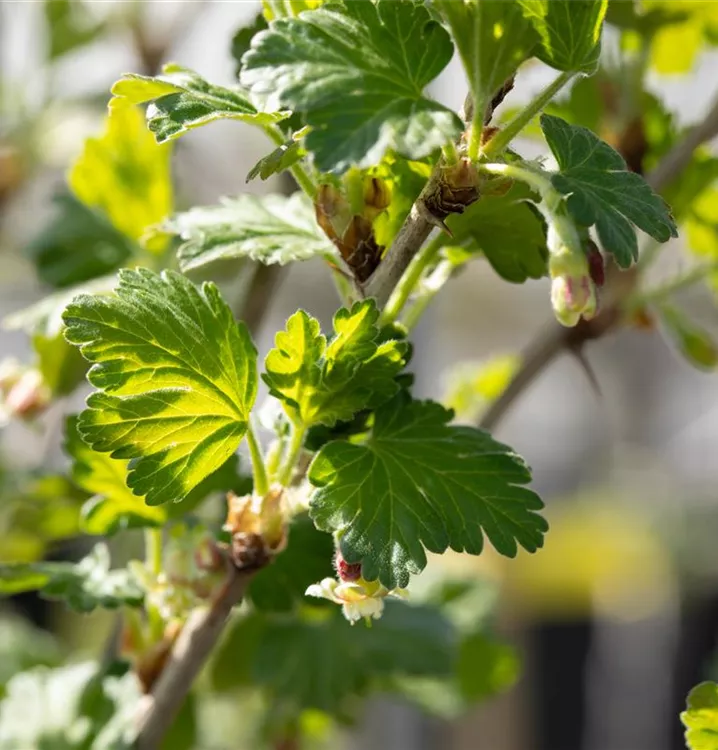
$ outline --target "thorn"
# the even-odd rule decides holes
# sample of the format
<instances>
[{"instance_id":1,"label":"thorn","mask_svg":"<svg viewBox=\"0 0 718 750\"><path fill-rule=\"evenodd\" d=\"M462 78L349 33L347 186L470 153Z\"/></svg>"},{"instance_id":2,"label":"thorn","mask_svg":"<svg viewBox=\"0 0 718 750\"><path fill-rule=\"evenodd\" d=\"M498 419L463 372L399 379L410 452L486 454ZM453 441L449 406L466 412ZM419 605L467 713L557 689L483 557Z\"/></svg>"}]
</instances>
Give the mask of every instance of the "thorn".
<instances>
[{"instance_id":1,"label":"thorn","mask_svg":"<svg viewBox=\"0 0 718 750\"><path fill-rule=\"evenodd\" d=\"M603 400L603 395L595 373L592 367L581 348L577 347L571 350L571 352L576 359L587 378L592 389L599 400Z\"/></svg>"}]
</instances>

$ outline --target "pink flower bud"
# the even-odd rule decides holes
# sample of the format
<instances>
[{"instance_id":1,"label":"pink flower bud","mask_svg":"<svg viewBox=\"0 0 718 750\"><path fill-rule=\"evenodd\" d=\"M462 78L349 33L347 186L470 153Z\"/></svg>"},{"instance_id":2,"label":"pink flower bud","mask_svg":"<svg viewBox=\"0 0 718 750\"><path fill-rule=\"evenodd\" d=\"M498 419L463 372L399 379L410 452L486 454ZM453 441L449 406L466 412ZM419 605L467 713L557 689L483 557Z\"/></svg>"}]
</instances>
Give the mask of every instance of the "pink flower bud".
<instances>
[{"instance_id":1,"label":"pink flower bud","mask_svg":"<svg viewBox=\"0 0 718 750\"><path fill-rule=\"evenodd\" d=\"M361 563L349 564L343 557L339 549L337 550L335 556L334 564L339 578L343 581L355 581L361 578Z\"/></svg>"}]
</instances>

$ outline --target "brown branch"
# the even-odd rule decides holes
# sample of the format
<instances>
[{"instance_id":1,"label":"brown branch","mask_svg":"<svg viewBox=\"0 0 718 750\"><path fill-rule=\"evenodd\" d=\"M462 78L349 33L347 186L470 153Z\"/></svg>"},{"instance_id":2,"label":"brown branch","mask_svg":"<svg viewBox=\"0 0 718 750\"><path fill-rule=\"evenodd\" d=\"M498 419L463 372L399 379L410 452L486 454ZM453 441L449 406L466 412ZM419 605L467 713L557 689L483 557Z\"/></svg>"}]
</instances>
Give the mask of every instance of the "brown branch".
<instances>
[{"instance_id":1,"label":"brown branch","mask_svg":"<svg viewBox=\"0 0 718 750\"><path fill-rule=\"evenodd\" d=\"M587 341L601 337L618 328L623 317L622 303L627 289L632 288L634 284L630 283L614 291L613 299L595 319L587 324L583 322L573 329L566 329L554 323L538 339L531 343L523 354L521 367L505 391L486 411L479 421L479 427L489 430L495 428L518 398L551 363L564 352L580 350ZM718 100L717 98L703 120L688 131L683 139L673 147L645 179L653 189L660 192L676 179L690 162L696 149L718 135ZM630 276L630 272L617 274L619 279L624 280Z\"/></svg>"},{"instance_id":2,"label":"brown branch","mask_svg":"<svg viewBox=\"0 0 718 750\"><path fill-rule=\"evenodd\" d=\"M139 714L136 750L156 750L176 717L194 681L222 633L233 607L241 601L252 578L259 568L238 571L233 567L220 594L208 608L195 610L184 625L175 643L168 661L150 693L143 698Z\"/></svg>"}]
</instances>

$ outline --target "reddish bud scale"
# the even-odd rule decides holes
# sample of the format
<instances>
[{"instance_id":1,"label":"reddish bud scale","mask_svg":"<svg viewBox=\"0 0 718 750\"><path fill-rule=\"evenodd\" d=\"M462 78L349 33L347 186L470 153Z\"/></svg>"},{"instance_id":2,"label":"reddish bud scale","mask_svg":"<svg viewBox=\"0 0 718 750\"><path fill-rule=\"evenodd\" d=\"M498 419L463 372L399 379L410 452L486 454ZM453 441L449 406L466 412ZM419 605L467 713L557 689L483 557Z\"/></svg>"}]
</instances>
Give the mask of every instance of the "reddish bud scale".
<instances>
[{"instance_id":1,"label":"reddish bud scale","mask_svg":"<svg viewBox=\"0 0 718 750\"><path fill-rule=\"evenodd\" d=\"M342 581L355 581L361 578L361 563L350 564L344 559L339 550L337 550L334 561L336 570L339 577Z\"/></svg>"},{"instance_id":2,"label":"reddish bud scale","mask_svg":"<svg viewBox=\"0 0 718 750\"><path fill-rule=\"evenodd\" d=\"M592 280L597 287L602 287L605 282L605 273L604 260L602 255L594 243L591 242L588 249L587 256L589 267L589 273Z\"/></svg>"}]
</instances>

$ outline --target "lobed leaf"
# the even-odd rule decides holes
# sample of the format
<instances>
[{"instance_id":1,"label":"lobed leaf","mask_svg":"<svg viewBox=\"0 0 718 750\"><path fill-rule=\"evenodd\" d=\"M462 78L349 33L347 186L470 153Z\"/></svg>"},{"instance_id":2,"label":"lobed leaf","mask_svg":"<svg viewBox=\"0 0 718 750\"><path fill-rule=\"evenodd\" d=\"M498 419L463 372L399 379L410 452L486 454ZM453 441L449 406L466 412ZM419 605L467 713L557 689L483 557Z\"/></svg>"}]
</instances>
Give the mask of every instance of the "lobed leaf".
<instances>
[{"instance_id":1,"label":"lobed leaf","mask_svg":"<svg viewBox=\"0 0 718 750\"><path fill-rule=\"evenodd\" d=\"M181 242L178 252L181 270L186 271L198 269L218 261L247 258L267 265L276 264L283 265L294 261L307 260L316 256L336 259L336 250L317 224L311 202L301 194L297 193L289 198L277 195L260 196L244 195L232 199L226 198L217 206L197 207L176 215L159 227L159 231L179 236Z\"/></svg>"},{"instance_id":2,"label":"lobed leaf","mask_svg":"<svg viewBox=\"0 0 718 750\"><path fill-rule=\"evenodd\" d=\"M290 418L306 427L316 424L332 426L337 422L348 421L359 411L378 407L397 393L399 388L396 377L404 366L407 349L406 343L395 340L380 341L380 330L377 325L379 313L372 299L356 303L350 310L341 308L334 317L334 337L328 342L321 333L319 322L301 309L287 320L286 331L280 331L275 337L275 346L266 357L263 378L269 387L271 395L283 401Z\"/></svg>"},{"instance_id":3,"label":"lobed leaf","mask_svg":"<svg viewBox=\"0 0 718 750\"><path fill-rule=\"evenodd\" d=\"M306 148L313 154L319 171L342 173L352 166L367 167L378 163L388 149L412 159L425 157L458 135L462 126L456 114L423 96L423 90L448 64L453 53L450 36L420 3L380 0L376 2L350 2L343 6L333 5L301 13L299 17L278 19L271 23L269 29L254 36L250 50L244 55L241 80L255 95L266 98L267 109L286 107L303 114L311 130L306 138Z\"/></svg>"},{"instance_id":4,"label":"lobed leaf","mask_svg":"<svg viewBox=\"0 0 718 750\"><path fill-rule=\"evenodd\" d=\"M531 57L538 42L538 36L531 22L526 17L520 4L503 0L435 0L434 4L447 20L469 81L469 85L475 101L483 105L487 104L496 91L514 74L522 63Z\"/></svg>"},{"instance_id":5,"label":"lobed leaf","mask_svg":"<svg viewBox=\"0 0 718 750\"><path fill-rule=\"evenodd\" d=\"M233 119L260 126L271 125L289 117L289 112L259 112L239 87L224 87L209 83L195 72L175 64L168 64L163 67L162 76L152 77L135 74L127 74L113 85L110 106L113 110L123 109L128 104L138 104L150 102L147 112L147 123L157 142L162 143L180 137L190 130L220 119Z\"/></svg>"},{"instance_id":6,"label":"lobed leaf","mask_svg":"<svg viewBox=\"0 0 718 750\"><path fill-rule=\"evenodd\" d=\"M77 418L73 416L66 420L64 449L72 459L71 478L76 485L92 495L82 508L82 528L87 534L110 535L120 529L162 525L168 519L165 508L147 505L142 498L134 494L127 486L128 461L119 460L94 450L82 440L78 431Z\"/></svg>"},{"instance_id":7,"label":"lobed leaf","mask_svg":"<svg viewBox=\"0 0 718 750\"><path fill-rule=\"evenodd\" d=\"M127 483L136 495L144 495L149 505L182 500L194 487L223 464L235 452L247 429L249 414L257 392L256 351L245 325L234 320L231 311L213 284L205 283L200 291L182 275L166 270L160 276L146 269L121 270L115 297L78 296L64 312L67 340L79 346L86 359L93 363L87 379L100 390L90 396L78 424L82 438L98 451L110 453L113 458L133 459Z\"/></svg>"},{"instance_id":8,"label":"lobed leaf","mask_svg":"<svg viewBox=\"0 0 718 750\"><path fill-rule=\"evenodd\" d=\"M608 0L518 0L527 19L531 21L540 38L541 44L535 53L538 58L549 65L560 70L592 74L597 69L600 52L600 43L602 27L608 5Z\"/></svg>"},{"instance_id":9,"label":"lobed leaf","mask_svg":"<svg viewBox=\"0 0 718 750\"><path fill-rule=\"evenodd\" d=\"M654 193L643 177L627 170L625 162L617 152L588 129L569 124L557 117L544 114L541 118L541 127L548 144L558 163L560 171L551 175L552 186L567 197L568 210L579 224L587 227L595 224L603 249L612 254L621 267L628 268L638 257L638 247L633 223L660 243L677 236L677 228L663 199Z\"/></svg>"},{"instance_id":10,"label":"lobed leaf","mask_svg":"<svg viewBox=\"0 0 718 750\"><path fill-rule=\"evenodd\" d=\"M307 476L316 489L310 503L310 513L319 529L339 534L342 553L349 563L362 562L362 576L370 581L377 578L388 588L406 587L411 573L419 573L426 565L425 549L439 554L450 548L478 555L483 550L485 534L499 553L513 558L520 545L532 553L542 546L547 524L538 512L544 505L533 491L521 486L529 482L531 474L521 458L478 428L448 425L453 414L434 402L409 401L402 393L376 413L371 435L364 444L333 442L326 444L315 457Z\"/></svg>"},{"instance_id":11,"label":"lobed leaf","mask_svg":"<svg viewBox=\"0 0 718 750\"><path fill-rule=\"evenodd\" d=\"M499 276L512 283L522 283L530 278L539 279L547 273L547 250L544 223L532 205L525 200L526 192L522 186L514 185L505 195L486 195L470 206L461 214L453 214L448 218L447 223L453 234L452 244L457 244L472 253L482 253Z\"/></svg>"}]
</instances>

